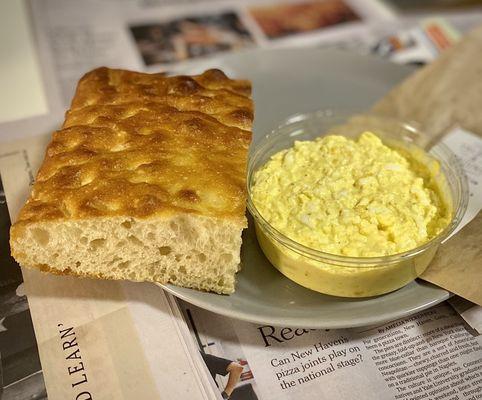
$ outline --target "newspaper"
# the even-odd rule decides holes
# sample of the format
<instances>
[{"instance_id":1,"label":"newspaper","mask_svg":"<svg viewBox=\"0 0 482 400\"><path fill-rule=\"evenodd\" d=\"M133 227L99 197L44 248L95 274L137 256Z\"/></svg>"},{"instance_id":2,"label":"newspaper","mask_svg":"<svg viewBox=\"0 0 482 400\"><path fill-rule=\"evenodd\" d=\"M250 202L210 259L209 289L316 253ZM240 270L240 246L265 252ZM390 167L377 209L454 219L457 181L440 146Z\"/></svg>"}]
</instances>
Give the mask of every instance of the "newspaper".
<instances>
[{"instance_id":1,"label":"newspaper","mask_svg":"<svg viewBox=\"0 0 482 400\"><path fill-rule=\"evenodd\" d=\"M25 287L35 328L47 393L54 399L75 398L81 400L93 398L131 398L141 395L143 399L157 399L161 394L202 399L216 398L223 391L240 399L312 398L317 392L327 398L344 387L343 398L372 398L377 393L388 399L416 399L419 392L432 398L449 398L453 391L462 399L470 399L470 395L477 393L477 360L482 361L482 337L473 338L464 327L463 321L447 304L412 317L370 329L329 331L287 327L261 326L222 317L177 300L154 285L126 282L101 281L48 275L24 268ZM50 135L42 135L28 140L5 144L0 153L0 169L10 214L13 219L26 198L35 173L42 159ZM462 148L466 139L482 141L465 132L457 142L450 133L446 138L455 149ZM445 365L445 357L449 365L431 377L433 363ZM472 161L472 152L459 152L460 159ZM471 208L481 207L480 199L472 195ZM368 379L370 384L361 394L357 386ZM405 345L391 347L392 338ZM449 384L446 391L439 391L443 383ZM352 367L359 380L354 382ZM414 370L413 376L405 373L408 369ZM137 387L124 382L137 381ZM393 382L388 377L393 375L397 378ZM321 377L326 385L319 386ZM417 386L411 385L417 376ZM409 364L401 362L408 357Z\"/></svg>"},{"instance_id":2,"label":"newspaper","mask_svg":"<svg viewBox=\"0 0 482 400\"><path fill-rule=\"evenodd\" d=\"M472 336L465 328L461 318L453 309L444 304L407 318L376 327L330 331L260 325L229 319L180 301L187 321L190 325L194 340L199 344L200 350L243 366L243 372L234 393L238 399L330 399L334 398L351 399L478 399L482 394L482 338ZM216 374L217 385L222 389L226 384L226 379Z\"/></svg>"},{"instance_id":3,"label":"newspaper","mask_svg":"<svg viewBox=\"0 0 482 400\"><path fill-rule=\"evenodd\" d=\"M196 1L106 1L86 0L81 3L70 0L36 0L30 2L33 18L39 56L44 77L56 77L50 83L47 95L54 110L59 116L70 103L76 83L85 72L100 65L138 70L174 72L185 63L219 54L254 47L271 48L301 46L332 46L348 48L364 53L370 52L401 62L425 63L431 61L445 48L457 41L459 34L446 21L439 19L406 22L395 20L394 14L381 2L375 0L273 1L206 0Z\"/></svg>"},{"instance_id":4,"label":"newspaper","mask_svg":"<svg viewBox=\"0 0 482 400\"><path fill-rule=\"evenodd\" d=\"M446 14L441 18L399 18L379 0L285 0L280 1L200 0L178 1L154 0L130 0L114 1L86 0L81 3L71 0L26 0L31 16L33 30L20 36L34 36L35 42L26 41L24 53L36 45L36 57L30 57L28 63L39 64L32 68L29 87L36 89L30 97L28 111L16 109L9 116L0 113L0 122L12 122L4 127L17 129L20 125L25 128L15 135L25 136L50 131L62 120L64 111L69 106L77 80L86 72L100 65L146 71L165 71L174 73L186 64L222 53L255 47L268 48L301 46L334 47L347 49L365 54L370 53L398 62L420 65L432 60L449 45L455 43L460 35L481 21L477 13ZM26 73L19 69L16 81L23 88ZM33 101L42 97L42 111ZM10 138L9 128L0 139ZM25 120L15 120L17 115L25 116Z\"/></svg>"},{"instance_id":5,"label":"newspaper","mask_svg":"<svg viewBox=\"0 0 482 400\"><path fill-rule=\"evenodd\" d=\"M64 277L54 277L23 269L23 284L16 266L10 265L17 277L8 288L13 308L2 308L0 331L2 399L44 399L47 392L50 399L155 399L159 398L220 399L223 393L234 399L306 398L481 399L481 339L467 332L463 319L445 304L400 321L364 330L323 331L289 327L259 326L222 317L180 302L153 285L118 282L102 282ZM48 138L45 134L60 124L79 76L99 65L149 71L174 72L188 63L217 54L251 47L334 46L388 58L395 62L419 64L430 62L459 39L458 35L481 21L474 15L444 15L444 19L400 19L381 2L373 0L276 1L162 0L87 0L82 2L55 0L34 0L29 2L44 89L49 107L48 114L1 125L3 140L32 134L38 137L0 147L0 175L3 179L10 216L15 218L33 180ZM9 322L20 312L27 323L19 343L27 345L32 366L6 370L8 353L11 365L25 349L13 346L7 338L16 335ZM1 228L5 237L9 222L3 216ZM28 321L31 315L36 338Z\"/></svg>"},{"instance_id":6,"label":"newspaper","mask_svg":"<svg viewBox=\"0 0 482 400\"><path fill-rule=\"evenodd\" d=\"M67 107L70 103L76 83L81 75L87 71L100 65L147 71L175 71L176 67L186 61L208 57L219 53L254 47L304 46L317 44L322 40L337 40L366 30L366 22L383 20L394 17L387 8L375 0L358 1L336 0L291 2L229 1L202 0L198 1L106 1L86 0L81 3L70 0L35 0L30 2L43 75L57 77L48 95L56 97L61 108Z\"/></svg>"}]
</instances>

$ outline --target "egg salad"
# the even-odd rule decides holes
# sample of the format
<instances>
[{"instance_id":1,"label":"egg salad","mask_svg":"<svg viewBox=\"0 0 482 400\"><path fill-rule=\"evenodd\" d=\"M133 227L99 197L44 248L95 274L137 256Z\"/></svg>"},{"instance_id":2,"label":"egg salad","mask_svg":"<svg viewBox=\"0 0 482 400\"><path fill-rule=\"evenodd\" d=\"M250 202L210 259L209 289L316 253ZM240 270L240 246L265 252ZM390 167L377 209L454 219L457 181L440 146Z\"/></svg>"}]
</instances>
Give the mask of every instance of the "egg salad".
<instances>
[{"instance_id":1,"label":"egg salad","mask_svg":"<svg viewBox=\"0 0 482 400\"><path fill-rule=\"evenodd\" d=\"M373 133L364 131L356 141L337 135L328 135L312 141L296 141L293 147L279 152L271 157L265 165L255 172L251 193L253 203L263 218L279 231L291 239L305 246L328 253L356 257L370 257L392 255L412 249L432 239L449 224L451 216L442 196L431 177L431 170L410 156L409 152L387 146Z\"/></svg>"}]
</instances>

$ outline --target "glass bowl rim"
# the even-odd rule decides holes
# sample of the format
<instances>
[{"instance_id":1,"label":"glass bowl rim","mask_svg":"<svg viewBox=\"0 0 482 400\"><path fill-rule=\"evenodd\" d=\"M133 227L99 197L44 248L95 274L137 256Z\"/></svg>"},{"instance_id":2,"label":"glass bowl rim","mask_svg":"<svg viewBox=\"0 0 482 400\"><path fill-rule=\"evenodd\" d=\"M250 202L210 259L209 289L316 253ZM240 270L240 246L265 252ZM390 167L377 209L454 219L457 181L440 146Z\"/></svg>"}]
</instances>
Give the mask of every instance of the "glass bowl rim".
<instances>
[{"instance_id":1,"label":"glass bowl rim","mask_svg":"<svg viewBox=\"0 0 482 400\"><path fill-rule=\"evenodd\" d=\"M261 214L253 203L251 193L251 185L254 173L254 163L264 154L271 143L275 140L280 130L296 123L314 118L332 117L338 115L346 116L355 115L367 115L381 120L390 121L411 132L421 133L421 131L410 123L392 117L388 117L371 112L364 112L352 114L348 112L329 108L305 113L301 112L291 115L285 119L274 129L257 142L255 151L249 156L248 165L247 188L247 207L254 220L263 230L268 232L270 238L275 240L291 250L301 255L317 261L346 267L380 267L411 259L424 252L431 247L444 242L460 223L466 211L468 200L468 185L465 173L460 162L454 153L445 145L439 141L435 144L440 152L445 153L444 156L450 163L432 156L439 162L455 170L456 181L460 198L456 208L453 213L450 223L437 235L428 241L412 249L402 252L384 256L366 257L358 257L341 255L329 253L306 246L290 238L270 224ZM338 265L340 263L345 265Z\"/></svg>"}]
</instances>

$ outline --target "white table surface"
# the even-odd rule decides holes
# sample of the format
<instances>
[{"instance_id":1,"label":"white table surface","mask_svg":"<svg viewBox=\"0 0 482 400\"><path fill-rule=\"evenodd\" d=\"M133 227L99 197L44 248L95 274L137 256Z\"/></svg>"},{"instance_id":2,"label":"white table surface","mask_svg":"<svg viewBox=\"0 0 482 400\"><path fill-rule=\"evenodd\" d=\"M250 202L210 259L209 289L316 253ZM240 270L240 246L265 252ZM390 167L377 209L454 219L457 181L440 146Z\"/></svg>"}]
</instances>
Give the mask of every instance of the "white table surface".
<instances>
[{"instance_id":1,"label":"white table surface","mask_svg":"<svg viewBox=\"0 0 482 400\"><path fill-rule=\"evenodd\" d=\"M33 34L26 4L24 0L2 0L0 4L0 123L46 114L48 110L48 106L44 92L34 41ZM0 129L0 137L8 133Z\"/></svg>"}]
</instances>

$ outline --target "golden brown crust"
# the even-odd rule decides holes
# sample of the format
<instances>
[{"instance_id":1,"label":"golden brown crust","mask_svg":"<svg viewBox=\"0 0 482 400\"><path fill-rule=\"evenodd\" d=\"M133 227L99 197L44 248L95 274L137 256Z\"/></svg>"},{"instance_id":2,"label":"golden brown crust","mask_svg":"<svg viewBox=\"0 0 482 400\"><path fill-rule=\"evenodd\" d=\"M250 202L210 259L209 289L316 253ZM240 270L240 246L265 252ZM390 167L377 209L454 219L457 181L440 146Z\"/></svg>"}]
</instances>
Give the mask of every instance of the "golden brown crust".
<instances>
[{"instance_id":1,"label":"golden brown crust","mask_svg":"<svg viewBox=\"0 0 482 400\"><path fill-rule=\"evenodd\" d=\"M67 113L63 128L53 134L30 197L20 213L17 225L39 221L124 215L143 218L155 215L167 215L181 212L244 221L246 193L245 180L247 153L250 141L253 112L249 81L230 80L221 71L210 70L198 76L167 77L161 74L147 74L128 71L99 68L88 73L80 80L71 108Z\"/></svg>"}]
</instances>

